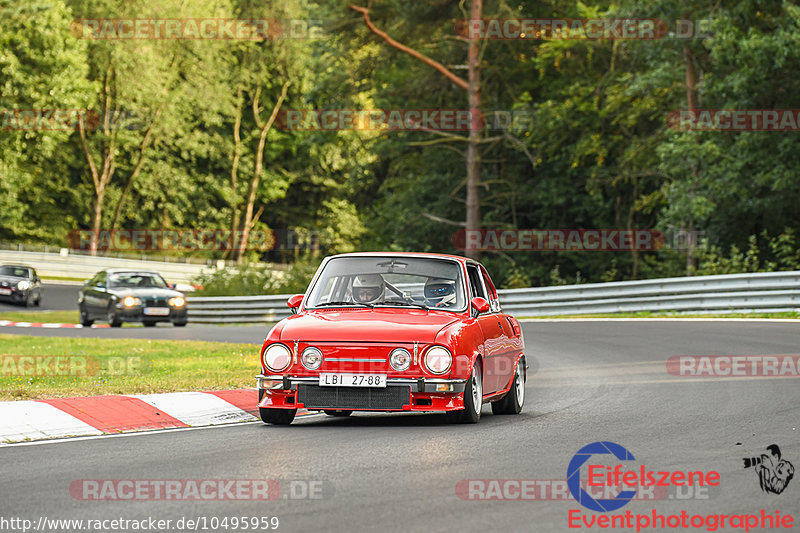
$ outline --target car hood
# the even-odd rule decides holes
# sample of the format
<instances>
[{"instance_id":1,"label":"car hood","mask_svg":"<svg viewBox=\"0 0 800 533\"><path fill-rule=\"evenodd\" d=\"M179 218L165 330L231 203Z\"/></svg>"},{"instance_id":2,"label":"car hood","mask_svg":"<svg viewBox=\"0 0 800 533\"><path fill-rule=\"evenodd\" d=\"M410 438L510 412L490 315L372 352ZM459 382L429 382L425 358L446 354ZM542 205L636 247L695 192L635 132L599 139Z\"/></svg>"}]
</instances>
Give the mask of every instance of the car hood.
<instances>
[{"instance_id":1,"label":"car hood","mask_svg":"<svg viewBox=\"0 0 800 533\"><path fill-rule=\"evenodd\" d=\"M280 336L282 340L295 340L313 342L409 342L433 343L439 330L462 318L449 312L386 308L370 309L322 310L307 311L285 319Z\"/></svg>"},{"instance_id":2,"label":"car hood","mask_svg":"<svg viewBox=\"0 0 800 533\"><path fill-rule=\"evenodd\" d=\"M8 276L0 276L0 284L5 284L5 286L15 286L22 280L26 280L30 282L31 280L22 277Z\"/></svg>"},{"instance_id":3,"label":"car hood","mask_svg":"<svg viewBox=\"0 0 800 533\"><path fill-rule=\"evenodd\" d=\"M118 288L110 289L110 292L116 295L123 296L134 296L142 298L154 298L163 299L178 296L183 296L183 294L175 290L163 288L142 287L140 288Z\"/></svg>"}]
</instances>

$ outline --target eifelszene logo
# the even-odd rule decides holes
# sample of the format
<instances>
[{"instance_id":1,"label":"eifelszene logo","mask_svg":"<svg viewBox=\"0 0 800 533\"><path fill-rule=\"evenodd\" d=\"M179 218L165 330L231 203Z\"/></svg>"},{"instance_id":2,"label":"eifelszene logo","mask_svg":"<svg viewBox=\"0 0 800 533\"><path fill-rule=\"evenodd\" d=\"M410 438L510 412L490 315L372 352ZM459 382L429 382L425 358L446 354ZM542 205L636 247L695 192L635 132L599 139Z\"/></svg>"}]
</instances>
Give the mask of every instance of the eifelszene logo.
<instances>
[{"instance_id":1,"label":"eifelszene logo","mask_svg":"<svg viewBox=\"0 0 800 533\"><path fill-rule=\"evenodd\" d=\"M781 452L778 444L772 444L766 447L768 454L763 454L759 457L743 458L744 468L753 468L757 474L762 491L775 494L781 494L785 489L793 477L794 471L793 465L789 462L781 458Z\"/></svg>"}]
</instances>

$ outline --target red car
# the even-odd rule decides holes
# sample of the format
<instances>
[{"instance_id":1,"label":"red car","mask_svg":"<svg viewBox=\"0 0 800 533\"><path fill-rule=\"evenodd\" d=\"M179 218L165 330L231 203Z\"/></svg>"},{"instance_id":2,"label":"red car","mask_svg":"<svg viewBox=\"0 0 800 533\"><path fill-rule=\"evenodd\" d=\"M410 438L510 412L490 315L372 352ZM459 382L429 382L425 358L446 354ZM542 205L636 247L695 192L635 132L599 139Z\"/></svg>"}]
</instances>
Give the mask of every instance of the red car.
<instances>
[{"instance_id":1,"label":"red car","mask_svg":"<svg viewBox=\"0 0 800 533\"><path fill-rule=\"evenodd\" d=\"M490 402L494 414L518 414L523 407L526 370L523 335L515 317L502 313L496 290L485 268L475 261L457 256L421 253L355 253L327 257L317 271L305 295L294 295L287 303L296 313L275 325L266 337L261 353L262 373L258 378L260 416L265 423L285 425L292 423L298 408L323 411L331 416L348 416L354 411L395 411L448 412L457 422L474 423L479 420L483 403Z\"/></svg>"}]
</instances>

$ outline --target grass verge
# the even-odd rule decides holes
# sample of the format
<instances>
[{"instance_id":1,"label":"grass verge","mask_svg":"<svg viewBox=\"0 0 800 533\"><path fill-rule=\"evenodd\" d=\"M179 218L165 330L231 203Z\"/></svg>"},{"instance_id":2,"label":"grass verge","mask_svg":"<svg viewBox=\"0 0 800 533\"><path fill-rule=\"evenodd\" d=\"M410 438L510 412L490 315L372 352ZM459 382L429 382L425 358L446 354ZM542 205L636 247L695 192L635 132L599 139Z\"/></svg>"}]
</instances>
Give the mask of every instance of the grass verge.
<instances>
[{"instance_id":1,"label":"grass verge","mask_svg":"<svg viewBox=\"0 0 800 533\"><path fill-rule=\"evenodd\" d=\"M249 344L185 341L43 337L0 335L0 400L34 399L115 394L141 394L167 392L245 388L254 386L254 377L260 370L258 359L260 345Z\"/></svg>"},{"instance_id":2,"label":"grass verge","mask_svg":"<svg viewBox=\"0 0 800 533\"><path fill-rule=\"evenodd\" d=\"M79 318L79 314L77 310L66 310L64 311L18 311L0 312L0 320L6 320L18 322L51 323L69 323L74 324L78 322Z\"/></svg>"}]
</instances>

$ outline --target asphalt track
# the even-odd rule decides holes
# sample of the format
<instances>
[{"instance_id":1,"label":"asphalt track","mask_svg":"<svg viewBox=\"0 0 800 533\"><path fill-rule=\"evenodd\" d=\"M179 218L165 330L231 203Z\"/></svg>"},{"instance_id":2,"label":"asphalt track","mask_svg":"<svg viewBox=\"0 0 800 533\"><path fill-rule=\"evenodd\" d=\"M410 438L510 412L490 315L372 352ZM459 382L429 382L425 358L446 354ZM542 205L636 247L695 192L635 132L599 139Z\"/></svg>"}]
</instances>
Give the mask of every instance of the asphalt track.
<instances>
[{"instance_id":1,"label":"asphalt track","mask_svg":"<svg viewBox=\"0 0 800 533\"><path fill-rule=\"evenodd\" d=\"M77 310L77 300L78 294L81 288L81 284L65 283L57 283L43 282L42 302L41 306L28 308L10 303L6 301L0 301L0 319L3 312L37 311L56 310Z\"/></svg>"},{"instance_id":2,"label":"asphalt track","mask_svg":"<svg viewBox=\"0 0 800 533\"><path fill-rule=\"evenodd\" d=\"M672 355L715 355L798 354L800 343L800 324L781 322L576 321L572 322L528 322L523 325L531 365L523 414L516 416L494 416L486 405L478 425L450 425L439 414L358 415L345 419L316 415L300 418L288 427L265 426L260 423L5 447L0 448L3 480L0 496L0 517L100 519L172 519L206 517L279 517L279 531L579 531L568 527L568 511L581 509L586 517L598 516L571 499L559 501L468 501L455 494L458 482L467 479L509 479L564 480L571 457L585 444L606 439L626 447L647 470L719 471L722 485L685 501L672 487L664 500L634 501L612 514L639 513L737 514L781 511L800 519L800 479L793 480L782 495L764 494L752 469L743 469L742 458L763 453L768 444L779 443L784 458L800 467L800 390L797 379L691 379L667 374L664 361ZM272 502L231 501L79 501L70 496L69 485L79 479L257 479L269 478L283 482L283 495ZM301 487L308 480L320 480L325 488L322 499L296 499L287 487ZM204 328L226 339L233 328ZM263 336L263 328L250 328L249 340ZM88 330L81 333L104 336L104 330ZM157 334L175 329L160 328L148 333Z\"/></svg>"}]
</instances>

